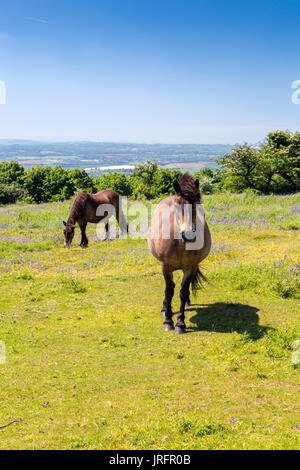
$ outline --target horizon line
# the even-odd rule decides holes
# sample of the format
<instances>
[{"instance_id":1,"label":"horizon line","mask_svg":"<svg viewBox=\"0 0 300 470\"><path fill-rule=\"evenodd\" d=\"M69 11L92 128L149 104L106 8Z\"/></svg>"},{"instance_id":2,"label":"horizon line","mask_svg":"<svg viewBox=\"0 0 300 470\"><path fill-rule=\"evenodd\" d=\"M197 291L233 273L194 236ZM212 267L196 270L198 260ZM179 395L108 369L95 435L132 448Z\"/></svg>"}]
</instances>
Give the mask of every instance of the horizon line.
<instances>
[{"instance_id":1,"label":"horizon line","mask_svg":"<svg viewBox=\"0 0 300 470\"><path fill-rule=\"evenodd\" d=\"M192 145L213 146L217 146L221 145L226 146L235 146L238 142L234 143L236 144L230 143L199 143L193 142L185 143L159 142L146 142L130 141L92 140L59 140L37 139L26 139L18 138L14 139L6 138L0 138L0 144L3 142L21 142L30 143L30 142L34 143L57 144L84 143L107 144L115 144L138 145L162 145L187 146ZM255 145L254 143L250 145Z\"/></svg>"}]
</instances>

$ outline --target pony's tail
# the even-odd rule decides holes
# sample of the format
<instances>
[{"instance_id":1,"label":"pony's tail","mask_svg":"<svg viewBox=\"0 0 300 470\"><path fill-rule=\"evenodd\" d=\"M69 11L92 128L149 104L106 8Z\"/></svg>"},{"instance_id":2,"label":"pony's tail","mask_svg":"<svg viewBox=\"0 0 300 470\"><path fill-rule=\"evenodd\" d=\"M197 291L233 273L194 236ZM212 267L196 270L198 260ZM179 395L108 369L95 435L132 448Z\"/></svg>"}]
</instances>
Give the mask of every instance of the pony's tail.
<instances>
[{"instance_id":1,"label":"pony's tail","mask_svg":"<svg viewBox=\"0 0 300 470\"><path fill-rule=\"evenodd\" d=\"M192 286L192 291L194 296L196 296L198 290L202 288L204 282L208 282L206 278L200 270L198 266L196 273L191 282Z\"/></svg>"}]
</instances>

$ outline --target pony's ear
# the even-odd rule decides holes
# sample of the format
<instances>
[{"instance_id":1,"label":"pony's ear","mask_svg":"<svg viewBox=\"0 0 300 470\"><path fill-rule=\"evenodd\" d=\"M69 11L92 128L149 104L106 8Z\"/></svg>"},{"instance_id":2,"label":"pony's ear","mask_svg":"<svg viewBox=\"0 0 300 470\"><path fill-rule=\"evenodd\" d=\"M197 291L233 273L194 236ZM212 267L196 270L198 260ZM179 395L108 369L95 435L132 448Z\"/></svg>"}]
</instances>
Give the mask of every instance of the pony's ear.
<instances>
[{"instance_id":1,"label":"pony's ear","mask_svg":"<svg viewBox=\"0 0 300 470\"><path fill-rule=\"evenodd\" d=\"M175 180L173 183L174 191L175 189L176 194L179 194L181 191L180 185L179 185L178 181Z\"/></svg>"},{"instance_id":2,"label":"pony's ear","mask_svg":"<svg viewBox=\"0 0 300 470\"><path fill-rule=\"evenodd\" d=\"M63 223L65 227L67 224L64 220Z\"/></svg>"},{"instance_id":3,"label":"pony's ear","mask_svg":"<svg viewBox=\"0 0 300 470\"><path fill-rule=\"evenodd\" d=\"M199 179L196 179L195 181L195 185L198 190L199 188Z\"/></svg>"}]
</instances>

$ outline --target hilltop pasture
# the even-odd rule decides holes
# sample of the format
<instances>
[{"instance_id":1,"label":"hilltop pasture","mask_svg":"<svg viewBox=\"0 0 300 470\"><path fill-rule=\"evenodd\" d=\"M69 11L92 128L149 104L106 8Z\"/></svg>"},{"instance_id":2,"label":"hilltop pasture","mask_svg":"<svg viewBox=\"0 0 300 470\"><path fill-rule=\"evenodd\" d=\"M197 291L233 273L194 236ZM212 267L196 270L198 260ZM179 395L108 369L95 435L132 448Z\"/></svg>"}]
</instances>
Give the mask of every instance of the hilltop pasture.
<instances>
[{"instance_id":1,"label":"hilltop pasture","mask_svg":"<svg viewBox=\"0 0 300 470\"><path fill-rule=\"evenodd\" d=\"M34 205L13 205L0 208L0 339L6 347L6 363L0 365L0 449L297 449L300 444L300 368L292 363L293 345L300 333L299 284L300 262L300 194L285 196L259 196L246 193L204 196L204 205L213 240L212 252L203 264L203 272L209 281L187 310L188 334L180 336L163 332L161 314L164 285L159 263L149 254L146 239L105 241L97 240L95 226L88 225L89 247L84 250L78 247L80 236L78 228L71 250L63 249L62 222L68 214L71 201ZM173 310L178 311L181 273L175 275L176 287ZM15 420L23 420L1 428Z\"/></svg>"}]
</instances>

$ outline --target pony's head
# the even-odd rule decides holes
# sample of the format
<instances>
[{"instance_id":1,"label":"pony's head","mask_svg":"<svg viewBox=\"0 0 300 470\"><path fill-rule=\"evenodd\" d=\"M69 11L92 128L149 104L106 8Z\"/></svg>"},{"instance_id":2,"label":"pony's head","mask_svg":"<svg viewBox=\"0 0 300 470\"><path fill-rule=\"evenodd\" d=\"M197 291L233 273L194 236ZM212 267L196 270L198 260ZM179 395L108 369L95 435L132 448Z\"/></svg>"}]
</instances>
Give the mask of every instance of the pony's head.
<instances>
[{"instance_id":1,"label":"pony's head","mask_svg":"<svg viewBox=\"0 0 300 470\"><path fill-rule=\"evenodd\" d=\"M195 240L196 220L196 204L200 204L201 200L201 195L199 187L199 179L195 180L190 174L186 173L181 177L180 181L174 181L173 185L176 193L176 204L181 208L180 217L180 229L182 238L184 242L192 242Z\"/></svg>"},{"instance_id":2,"label":"pony's head","mask_svg":"<svg viewBox=\"0 0 300 470\"><path fill-rule=\"evenodd\" d=\"M64 233L64 238L65 248L70 248L72 243L73 238L75 233L75 225L73 224L68 223L64 221L63 222L64 226L63 235Z\"/></svg>"}]
</instances>

